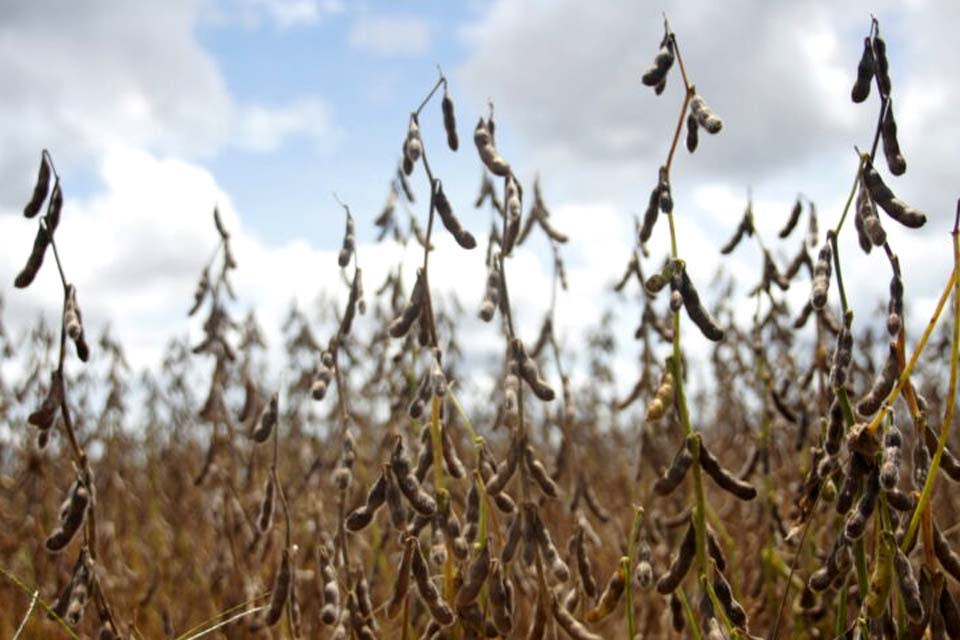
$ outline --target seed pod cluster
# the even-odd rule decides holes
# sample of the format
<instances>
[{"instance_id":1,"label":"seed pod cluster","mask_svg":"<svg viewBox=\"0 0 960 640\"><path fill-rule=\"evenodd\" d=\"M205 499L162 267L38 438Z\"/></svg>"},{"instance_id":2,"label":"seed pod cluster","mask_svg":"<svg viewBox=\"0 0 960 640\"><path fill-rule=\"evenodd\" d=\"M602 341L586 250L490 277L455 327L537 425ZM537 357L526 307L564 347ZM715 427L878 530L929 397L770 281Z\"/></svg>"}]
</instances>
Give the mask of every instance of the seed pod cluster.
<instances>
[{"instance_id":1,"label":"seed pod cluster","mask_svg":"<svg viewBox=\"0 0 960 640\"><path fill-rule=\"evenodd\" d=\"M90 494L88 489L79 478L71 485L66 498L59 510L59 524L57 529L46 539L45 546L48 551L53 553L61 551L68 545L82 525L90 502Z\"/></svg>"},{"instance_id":2,"label":"seed pod cluster","mask_svg":"<svg viewBox=\"0 0 960 640\"><path fill-rule=\"evenodd\" d=\"M551 402L555 397L555 392L542 377L534 359L528 355L522 341L518 338L513 338L510 343L512 357L517 364L518 374L527 384L537 398L545 402Z\"/></svg>"},{"instance_id":3,"label":"seed pod cluster","mask_svg":"<svg viewBox=\"0 0 960 640\"><path fill-rule=\"evenodd\" d=\"M462 226L459 220L454 213L440 182L436 180L436 190L434 196L434 205L445 227L451 234L459 245L463 248L469 250L475 248L477 244L474 236Z\"/></svg>"},{"instance_id":4,"label":"seed pod cluster","mask_svg":"<svg viewBox=\"0 0 960 640\"><path fill-rule=\"evenodd\" d=\"M661 94L665 87L666 77L675 60L673 34L667 30L661 41L660 48L651 67L644 71L642 78L643 85L654 87L657 95Z\"/></svg>"},{"instance_id":5,"label":"seed pod cluster","mask_svg":"<svg viewBox=\"0 0 960 640\"><path fill-rule=\"evenodd\" d=\"M486 122L481 116L474 131L474 141L481 159L484 164L491 173L500 177L505 177L510 175L510 165L499 153L494 145L492 126L492 118Z\"/></svg>"},{"instance_id":6,"label":"seed pod cluster","mask_svg":"<svg viewBox=\"0 0 960 640\"><path fill-rule=\"evenodd\" d=\"M862 173L862 180L872 200L878 205L892 218L901 224L909 228L920 228L926 223L926 215L896 197L884 182L868 157L865 157Z\"/></svg>"},{"instance_id":7,"label":"seed pod cluster","mask_svg":"<svg viewBox=\"0 0 960 640\"><path fill-rule=\"evenodd\" d=\"M272 433L278 421L279 413L278 403L279 399L279 392L274 392L269 402L260 415L259 419L255 428L251 434L252 439L258 443L263 443L267 441Z\"/></svg>"},{"instance_id":8,"label":"seed pod cluster","mask_svg":"<svg viewBox=\"0 0 960 640\"><path fill-rule=\"evenodd\" d=\"M690 108L691 112L696 118L700 126L712 134L716 134L722 129L723 123L721 119L715 114L705 102L699 94L694 96L690 102Z\"/></svg>"}]
</instances>

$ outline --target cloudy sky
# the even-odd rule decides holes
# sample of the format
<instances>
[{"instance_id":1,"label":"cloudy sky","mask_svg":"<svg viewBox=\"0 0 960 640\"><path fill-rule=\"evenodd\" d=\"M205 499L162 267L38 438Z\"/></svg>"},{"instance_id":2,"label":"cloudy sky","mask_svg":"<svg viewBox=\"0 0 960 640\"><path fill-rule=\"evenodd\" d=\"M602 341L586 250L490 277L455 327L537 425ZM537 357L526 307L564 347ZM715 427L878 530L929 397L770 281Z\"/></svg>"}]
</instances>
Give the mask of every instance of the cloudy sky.
<instances>
[{"instance_id":1,"label":"cloudy sky","mask_svg":"<svg viewBox=\"0 0 960 640\"><path fill-rule=\"evenodd\" d=\"M373 219L382 208L409 116L444 68L459 115L462 150L454 155L443 146L438 104L421 119L431 159L466 227L482 237L490 215L470 208L481 177L471 127L490 99L496 104L498 145L528 187L538 173L556 226L574 236L566 251L572 290L560 301L561 332L571 341L615 299L603 290L618 276L630 255L634 214L642 211L668 146L682 94L675 69L660 98L638 80L655 53L662 31L661 8L668 13L693 82L726 124L720 135L704 138L696 155L679 152L672 179L681 251L704 288L720 263L717 247L734 231L751 188L759 231L779 256L794 253L798 239L778 244L774 239L799 191L817 201L822 228L836 223L856 166L853 145L868 146L878 107L876 96L859 106L848 97L872 11L889 45L895 109L909 171L889 183L898 195L929 214L925 229L907 233L888 220L884 224L904 265L913 328L923 324L950 269L949 231L960 186L960 78L955 67L960 4L950 0L847 2L688 1L661 5L612 1L348 2L344 0L93 0L77 3L39 0L1 3L0 31L0 293L6 301L5 323L15 332L59 304L55 270L48 266L28 291L13 290L12 282L28 253L36 225L19 214L31 191L41 148L50 148L63 179L66 201L59 242L69 277L77 284L88 325L112 324L138 365L154 362L169 336L199 331L185 317L197 276L216 241L209 214L216 202L237 238L239 308L254 307L273 336L292 298L306 304L340 281L334 259L342 231L342 213L331 195L334 191L354 209L369 290L402 251L373 245ZM516 256L510 282L520 321L531 339L549 298L550 264L541 243ZM840 239L855 310L866 316L885 296L888 269L882 254L861 255L850 224ZM457 290L469 310L477 307L484 280L482 252L465 253L440 236L434 286ZM741 282L740 297L755 280L760 256L751 244L723 263ZM666 224L660 224L650 244L657 262L667 247ZM810 291L796 285L790 293L796 310ZM424 193L426 179L417 174L413 190ZM414 212L425 217L422 197Z\"/></svg>"}]
</instances>

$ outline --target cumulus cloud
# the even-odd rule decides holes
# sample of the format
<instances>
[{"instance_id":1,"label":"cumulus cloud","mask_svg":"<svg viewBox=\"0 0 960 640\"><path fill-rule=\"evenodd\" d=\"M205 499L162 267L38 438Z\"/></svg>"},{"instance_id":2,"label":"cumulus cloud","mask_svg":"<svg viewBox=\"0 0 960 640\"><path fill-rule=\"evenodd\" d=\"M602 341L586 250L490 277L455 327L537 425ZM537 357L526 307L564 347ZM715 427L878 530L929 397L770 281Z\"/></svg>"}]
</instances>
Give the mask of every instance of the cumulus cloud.
<instances>
[{"instance_id":1,"label":"cumulus cloud","mask_svg":"<svg viewBox=\"0 0 960 640\"><path fill-rule=\"evenodd\" d=\"M0 82L8 91L0 107L0 146L5 150L0 159L0 204L11 208L29 188L41 146L51 149L61 168L72 174L96 165L112 146L137 147L190 159L208 159L229 143L249 151L272 151L296 133L317 140L331 132L332 109L319 97L307 96L271 106L238 103L229 90L216 60L199 43L195 33L204 5L196 0L171 0L151 9L140 3L97 2L71 6L44 0L9 7L0 26ZM294 6L294 2L274 2L263 7Z\"/></svg>"},{"instance_id":2,"label":"cumulus cloud","mask_svg":"<svg viewBox=\"0 0 960 640\"><path fill-rule=\"evenodd\" d=\"M238 12L243 22L250 27L256 27L266 20L280 29L308 26L316 23L326 16L343 12L344 8L342 3L338 0L233 0L238 6L231 6L231 2L227 1L224 12ZM220 19L225 21L230 19L227 16L221 14Z\"/></svg>"},{"instance_id":3,"label":"cumulus cloud","mask_svg":"<svg viewBox=\"0 0 960 640\"><path fill-rule=\"evenodd\" d=\"M366 14L358 17L349 34L349 42L352 47L372 54L389 57L402 56L416 56L424 53L430 48L430 28L426 21L415 16Z\"/></svg>"}]
</instances>

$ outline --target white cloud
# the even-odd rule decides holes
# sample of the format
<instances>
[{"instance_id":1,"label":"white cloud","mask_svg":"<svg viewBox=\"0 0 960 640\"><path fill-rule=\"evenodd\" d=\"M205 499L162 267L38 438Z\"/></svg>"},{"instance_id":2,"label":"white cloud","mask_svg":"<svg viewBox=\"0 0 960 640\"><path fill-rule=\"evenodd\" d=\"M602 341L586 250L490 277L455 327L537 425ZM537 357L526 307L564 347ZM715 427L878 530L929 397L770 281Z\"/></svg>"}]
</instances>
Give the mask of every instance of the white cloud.
<instances>
[{"instance_id":1,"label":"white cloud","mask_svg":"<svg viewBox=\"0 0 960 640\"><path fill-rule=\"evenodd\" d=\"M247 106L240 109L238 114L237 137L232 143L239 148L260 152L274 151L292 137L302 137L318 142L328 141L332 134L332 119L330 107L323 100L307 98L277 107Z\"/></svg>"},{"instance_id":2,"label":"white cloud","mask_svg":"<svg viewBox=\"0 0 960 640\"><path fill-rule=\"evenodd\" d=\"M349 33L349 44L354 48L377 55L390 57L397 56L416 56L424 53L430 48L430 27L424 20L412 16L390 15L362 15L355 22Z\"/></svg>"}]
</instances>

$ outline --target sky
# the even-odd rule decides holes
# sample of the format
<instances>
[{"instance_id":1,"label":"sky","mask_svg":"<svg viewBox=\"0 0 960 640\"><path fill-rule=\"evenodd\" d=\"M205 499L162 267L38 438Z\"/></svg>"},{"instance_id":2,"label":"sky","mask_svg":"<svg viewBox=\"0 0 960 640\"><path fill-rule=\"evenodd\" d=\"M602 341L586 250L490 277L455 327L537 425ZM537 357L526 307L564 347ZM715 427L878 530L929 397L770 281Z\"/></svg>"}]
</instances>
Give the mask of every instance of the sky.
<instances>
[{"instance_id":1,"label":"sky","mask_svg":"<svg viewBox=\"0 0 960 640\"><path fill-rule=\"evenodd\" d=\"M610 305L620 309L626 345L639 313L632 296L618 301L608 287L622 272L633 245L633 216L642 212L667 150L683 93L676 68L659 98L638 80L656 52L667 12L693 83L725 123L718 136L702 135L696 154L678 151L672 183L681 254L709 302L708 283L722 261L717 248L735 231L750 191L759 231L776 256L786 259L800 241L775 239L799 191L816 202L822 229L836 224L856 169L854 146L868 147L878 112L877 95L857 106L848 98L872 12L878 17L889 51L895 111L908 172L888 182L897 195L928 214L927 227L913 232L884 219L894 250L902 257L912 336L923 327L951 267L949 232L960 187L960 86L954 45L960 22L960 4L949 0L850 2L689 1L680 3L474 0L463 2L348 2L344 0L93 0L81 3L7 1L0 8L0 244L0 286L7 328L16 335L42 314L55 318L60 302L56 271L48 266L26 292L11 286L27 255L37 226L19 213L31 192L42 148L52 152L66 196L58 244L89 326L112 326L136 366L154 365L169 337L201 331L186 315L198 275L217 241L210 213L218 205L236 240L238 311L253 307L274 343L291 300L308 307L321 291L342 288L334 259L342 237L343 214L332 193L351 205L368 289L373 289L396 259L416 253L374 243L373 219L381 210L400 154L408 117L444 71L456 105L462 146L455 155L444 146L438 102L430 105L420 121L431 160L466 228L484 238L490 214L471 208L482 174L472 139L473 122L494 102L498 146L528 190L538 175L555 225L573 238L565 250L571 288L558 301L558 332L572 347ZM542 240L513 257L510 285L522 333L532 341L549 299L551 264ZM862 255L850 224L840 238L845 277L857 315L869 316L886 297L889 271L882 253ZM482 251L464 252L439 234L433 287L457 293L468 310L478 308L485 276ZM745 293L756 281L761 258L754 244L721 263L738 280L737 301L743 319L753 310ZM649 271L668 250L666 224L658 225L650 244ZM475 323L478 344L496 345L496 330ZM788 295L796 312L810 292L799 282ZM427 183L421 171L413 177L413 190L422 197ZM423 196L413 210L424 221Z\"/></svg>"}]
</instances>

